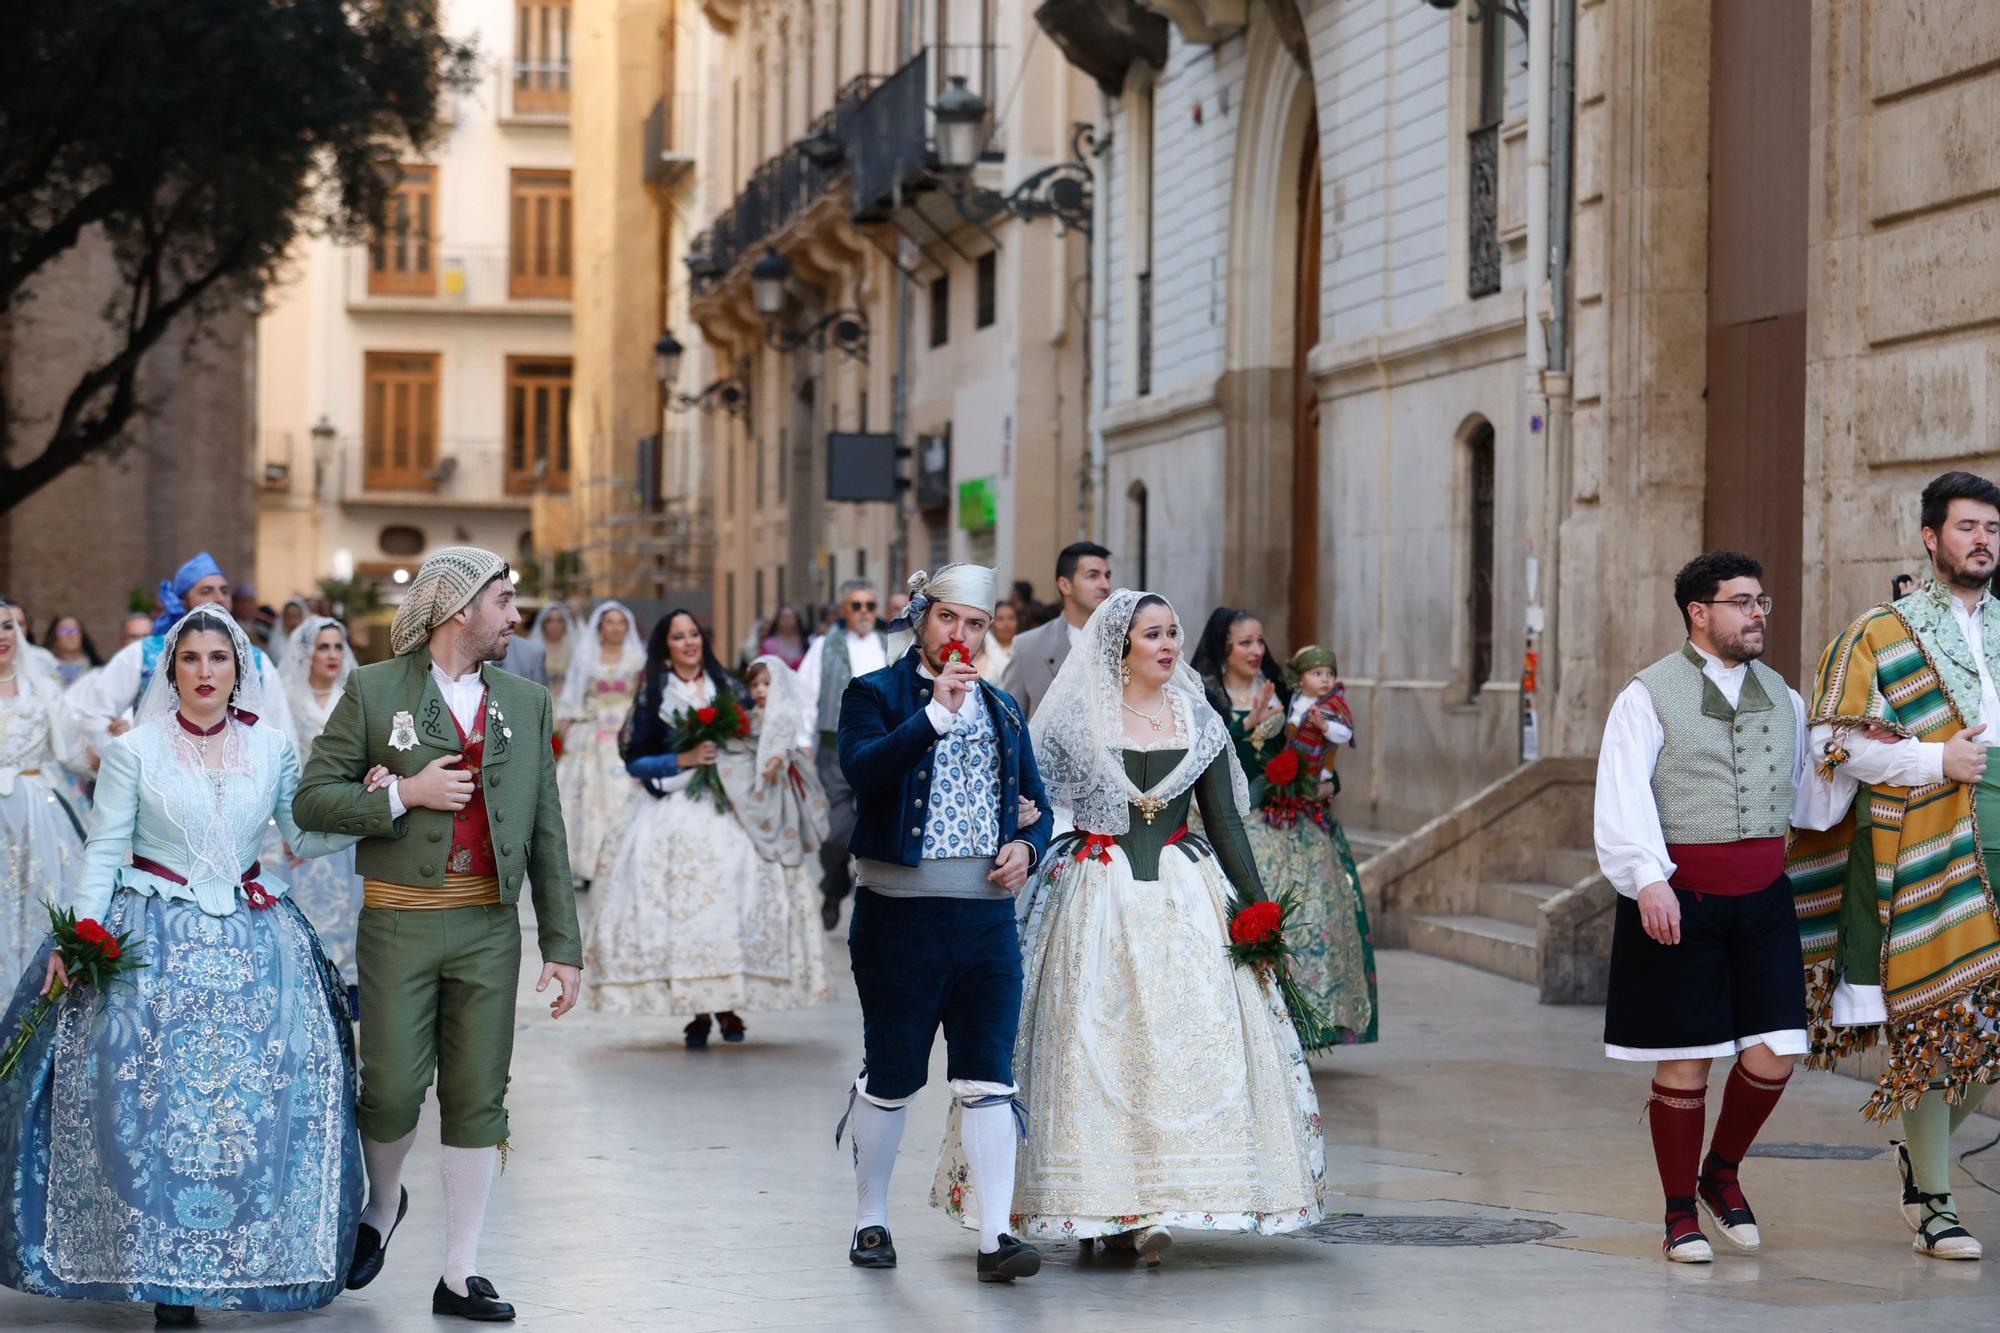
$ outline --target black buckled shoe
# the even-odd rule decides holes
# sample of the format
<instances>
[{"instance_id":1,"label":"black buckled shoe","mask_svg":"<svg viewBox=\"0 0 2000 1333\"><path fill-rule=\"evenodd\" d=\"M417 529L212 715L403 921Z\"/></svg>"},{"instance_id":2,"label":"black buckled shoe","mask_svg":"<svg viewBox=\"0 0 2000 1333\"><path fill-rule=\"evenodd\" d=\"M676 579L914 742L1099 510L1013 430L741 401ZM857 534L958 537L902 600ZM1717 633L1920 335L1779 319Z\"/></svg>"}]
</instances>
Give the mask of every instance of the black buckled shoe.
<instances>
[{"instance_id":1,"label":"black buckled shoe","mask_svg":"<svg viewBox=\"0 0 2000 1333\"><path fill-rule=\"evenodd\" d=\"M371 1225L363 1223L358 1226L355 1248L346 1285L348 1289L357 1290L365 1287L379 1275L385 1262L387 1245L407 1213L409 1205L409 1197L406 1187L400 1190L398 1211L388 1237L384 1237Z\"/></svg>"},{"instance_id":2,"label":"black buckled shoe","mask_svg":"<svg viewBox=\"0 0 2000 1333\"><path fill-rule=\"evenodd\" d=\"M706 1049L712 1029L711 1018L706 1014L699 1014L684 1027L684 1040L688 1049Z\"/></svg>"},{"instance_id":3,"label":"black buckled shoe","mask_svg":"<svg viewBox=\"0 0 2000 1333\"><path fill-rule=\"evenodd\" d=\"M194 1307L186 1305L155 1304L155 1322L157 1327L168 1328L180 1328L195 1327L199 1324Z\"/></svg>"},{"instance_id":4,"label":"black buckled shoe","mask_svg":"<svg viewBox=\"0 0 2000 1333\"><path fill-rule=\"evenodd\" d=\"M731 1010L716 1014L716 1020L720 1027L724 1041L733 1044L745 1041L746 1026L743 1020Z\"/></svg>"},{"instance_id":5,"label":"black buckled shoe","mask_svg":"<svg viewBox=\"0 0 2000 1333\"><path fill-rule=\"evenodd\" d=\"M514 1306L498 1299L496 1290L486 1278L471 1275L466 1280L467 1295L461 1296L451 1291L441 1277L433 1293L433 1314L455 1316L479 1322L508 1322L516 1318Z\"/></svg>"},{"instance_id":6,"label":"black buckled shoe","mask_svg":"<svg viewBox=\"0 0 2000 1333\"><path fill-rule=\"evenodd\" d=\"M897 1256L889 1230L885 1225L870 1225L856 1230L851 1243L849 1258L852 1265L865 1268L892 1269L897 1266Z\"/></svg>"},{"instance_id":7,"label":"black buckled shoe","mask_svg":"<svg viewBox=\"0 0 2000 1333\"><path fill-rule=\"evenodd\" d=\"M1032 1276L1039 1272L1042 1260L1039 1251L1034 1247L1008 1234L1001 1234L996 1251L992 1253L979 1252L976 1256L976 1273L979 1281L993 1283L1010 1282L1017 1278Z\"/></svg>"}]
</instances>

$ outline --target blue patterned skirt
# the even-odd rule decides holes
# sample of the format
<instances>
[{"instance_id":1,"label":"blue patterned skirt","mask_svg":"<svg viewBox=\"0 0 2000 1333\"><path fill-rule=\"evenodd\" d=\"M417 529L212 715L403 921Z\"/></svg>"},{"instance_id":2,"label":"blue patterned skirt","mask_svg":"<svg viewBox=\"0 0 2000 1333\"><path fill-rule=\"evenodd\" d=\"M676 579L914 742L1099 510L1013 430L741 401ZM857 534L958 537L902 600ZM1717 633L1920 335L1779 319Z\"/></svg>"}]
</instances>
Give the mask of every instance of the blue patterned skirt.
<instances>
[{"instance_id":1,"label":"blue patterned skirt","mask_svg":"<svg viewBox=\"0 0 2000 1333\"><path fill-rule=\"evenodd\" d=\"M0 1087L0 1281L19 1290L68 1299L165 1303L257 1311L324 1307L343 1289L364 1192L355 1116L355 1060L343 989L304 916L283 898L271 908L211 918L190 901L171 901L120 889L107 915L110 930L135 932L146 967L125 973L108 992L74 991L32 1038L20 1065ZM20 983L0 1025L0 1048L9 1043L40 991L49 946L46 942Z\"/></svg>"}]
</instances>

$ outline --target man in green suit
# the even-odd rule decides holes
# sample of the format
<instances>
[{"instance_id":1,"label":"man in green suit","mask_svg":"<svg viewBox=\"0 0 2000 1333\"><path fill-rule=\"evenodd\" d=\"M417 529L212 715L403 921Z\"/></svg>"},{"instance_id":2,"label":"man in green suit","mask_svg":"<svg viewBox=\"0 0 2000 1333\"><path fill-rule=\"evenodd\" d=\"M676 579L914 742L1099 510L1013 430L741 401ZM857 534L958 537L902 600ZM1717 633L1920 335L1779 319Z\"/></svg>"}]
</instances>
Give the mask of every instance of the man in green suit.
<instances>
[{"instance_id":1,"label":"man in green suit","mask_svg":"<svg viewBox=\"0 0 2000 1333\"><path fill-rule=\"evenodd\" d=\"M580 985L581 945L551 744L553 709L548 689L497 668L519 619L506 561L476 547L450 547L430 556L410 586L391 627L392 660L357 669L314 749L293 807L302 828L362 834L356 861L366 887L357 950L362 1001L360 1122L369 1187L347 1286L358 1289L374 1279L409 1199L399 1180L428 1085L438 1082L446 1210L446 1263L433 1298L433 1312L486 1321L511 1319L514 1311L476 1271L476 1250L493 1173L508 1135L504 1098L511 1058L521 941L516 904L525 879L532 892L544 965L537 990L560 983L550 1014L558 1019L575 1003ZM391 781L369 781L379 767Z\"/></svg>"}]
</instances>

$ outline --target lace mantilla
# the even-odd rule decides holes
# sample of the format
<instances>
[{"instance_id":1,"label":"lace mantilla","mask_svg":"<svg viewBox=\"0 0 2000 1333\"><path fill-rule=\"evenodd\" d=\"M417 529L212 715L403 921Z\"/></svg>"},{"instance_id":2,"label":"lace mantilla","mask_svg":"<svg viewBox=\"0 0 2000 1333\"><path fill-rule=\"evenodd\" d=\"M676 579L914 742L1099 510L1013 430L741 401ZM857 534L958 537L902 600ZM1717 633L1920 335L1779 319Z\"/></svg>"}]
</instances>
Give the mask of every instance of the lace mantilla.
<instances>
[{"instance_id":1,"label":"lace mantilla","mask_svg":"<svg viewBox=\"0 0 2000 1333\"><path fill-rule=\"evenodd\" d=\"M230 704L233 709L256 716L265 712L260 662L247 637L232 618L208 606L201 606L181 618L166 632L156 668L135 710L135 726L157 721L171 723L171 716L180 706L174 667L180 636L192 622L199 629L227 629L235 653L238 679Z\"/></svg>"},{"instance_id":2,"label":"lace mantilla","mask_svg":"<svg viewBox=\"0 0 2000 1333\"><path fill-rule=\"evenodd\" d=\"M1119 588L1100 605L1083 630L1081 642L1068 656L1031 720L1031 738L1051 805L1069 812L1076 828L1116 836L1128 832L1131 806L1142 803L1163 807L1191 788L1212 762L1227 762L1238 813L1249 811L1248 788L1223 720L1206 701L1203 686L1183 652L1165 689L1176 716L1176 730L1189 753L1152 791L1140 792L1126 773L1122 753L1131 746L1124 733L1123 688L1119 674L1135 609L1145 593ZM1176 613L1173 633L1180 638L1182 626Z\"/></svg>"}]
</instances>

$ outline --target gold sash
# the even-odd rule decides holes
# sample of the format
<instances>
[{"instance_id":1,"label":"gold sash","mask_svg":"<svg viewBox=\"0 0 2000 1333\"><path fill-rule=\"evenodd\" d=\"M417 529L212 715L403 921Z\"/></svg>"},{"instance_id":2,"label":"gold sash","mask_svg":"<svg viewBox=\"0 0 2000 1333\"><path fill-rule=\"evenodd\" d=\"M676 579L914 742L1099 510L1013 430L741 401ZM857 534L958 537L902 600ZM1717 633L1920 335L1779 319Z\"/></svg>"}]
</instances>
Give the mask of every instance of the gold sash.
<instances>
[{"instance_id":1,"label":"gold sash","mask_svg":"<svg viewBox=\"0 0 2000 1333\"><path fill-rule=\"evenodd\" d=\"M364 878L364 903L366 907L399 910L438 910L500 903L500 885L497 877L447 873L440 888L401 885L370 877Z\"/></svg>"}]
</instances>

